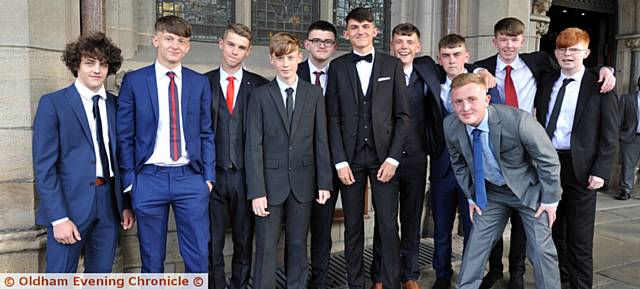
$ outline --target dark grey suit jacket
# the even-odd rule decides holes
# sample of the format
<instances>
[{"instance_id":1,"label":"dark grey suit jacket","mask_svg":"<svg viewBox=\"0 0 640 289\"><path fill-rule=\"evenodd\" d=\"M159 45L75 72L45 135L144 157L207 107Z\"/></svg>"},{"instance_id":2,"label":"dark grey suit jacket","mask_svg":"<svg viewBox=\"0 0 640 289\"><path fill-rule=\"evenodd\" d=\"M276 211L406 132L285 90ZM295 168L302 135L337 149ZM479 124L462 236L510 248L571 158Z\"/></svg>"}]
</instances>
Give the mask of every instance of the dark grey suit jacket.
<instances>
[{"instance_id":1,"label":"dark grey suit jacket","mask_svg":"<svg viewBox=\"0 0 640 289\"><path fill-rule=\"evenodd\" d=\"M488 107L490 144L507 185L516 196L521 200L522 204L535 210L540 203L554 203L560 200L562 190L560 184L560 163L556 152L543 127L539 124L527 112L503 105L492 105ZM451 157L451 162L457 179L467 198L475 200L474 185L475 179L473 169L473 155L471 141L464 124L459 120L454 113L445 118L444 122L446 143Z\"/></svg>"},{"instance_id":2,"label":"dark grey suit jacket","mask_svg":"<svg viewBox=\"0 0 640 289\"><path fill-rule=\"evenodd\" d=\"M621 142L629 144L628 143L632 142L636 134L638 125L638 94L640 91L636 91L630 94L623 95L619 103L619 110L622 114L620 118L620 134L619 138Z\"/></svg>"},{"instance_id":3,"label":"dark grey suit jacket","mask_svg":"<svg viewBox=\"0 0 640 289\"><path fill-rule=\"evenodd\" d=\"M299 79L296 91L293 119L290 127L287 117L282 95L276 80L270 82L253 90L249 103L247 122L247 142L245 146L245 163L248 186L248 200L266 196L270 205L278 205L284 202L291 191L298 202L309 202L313 200L318 190L332 190L332 167L330 161L326 122L325 104L321 89Z\"/></svg>"}]
</instances>

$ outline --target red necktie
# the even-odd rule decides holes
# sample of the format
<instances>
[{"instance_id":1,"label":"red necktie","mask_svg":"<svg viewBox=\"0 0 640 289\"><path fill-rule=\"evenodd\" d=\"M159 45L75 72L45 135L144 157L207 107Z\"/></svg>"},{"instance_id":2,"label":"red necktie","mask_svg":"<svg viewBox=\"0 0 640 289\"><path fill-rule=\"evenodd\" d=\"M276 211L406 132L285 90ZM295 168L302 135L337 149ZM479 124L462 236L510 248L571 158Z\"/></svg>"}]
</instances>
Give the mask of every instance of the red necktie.
<instances>
[{"instance_id":1,"label":"red necktie","mask_svg":"<svg viewBox=\"0 0 640 289\"><path fill-rule=\"evenodd\" d=\"M181 156L181 132L179 117L179 99L177 90L175 82L175 78L176 74L170 70L167 74L170 79L169 88L169 104L170 126L170 152L172 161L177 161Z\"/></svg>"},{"instance_id":2,"label":"red necktie","mask_svg":"<svg viewBox=\"0 0 640 289\"><path fill-rule=\"evenodd\" d=\"M315 85L321 87L322 87L321 84L320 77L323 73L324 75L324 71L319 70L314 72L313 72L315 76Z\"/></svg>"},{"instance_id":3,"label":"red necktie","mask_svg":"<svg viewBox=\"0 0 640 289\"><path fill-rule=\"evenodd\" d=\"M505 92L505 104L514 107L518 108L518 102L517 95L514 83L511 76L512 67L508 64L505 68L506 72L504 88Z\"/></svg>"},{"instance_id":4,"label":"red necktie","mask_svg":"<svg viewBox=\"0 0 640 289\"><path fill-rule=\"evenodd\" d=\"M235 77L233 76L228 76L226 79L228 80L228 84L226 94L226 102L229 113L230 114L234 113L233 112L234 94L235 89L234 87L234 83Z\"/></svg>"}]
</instances>

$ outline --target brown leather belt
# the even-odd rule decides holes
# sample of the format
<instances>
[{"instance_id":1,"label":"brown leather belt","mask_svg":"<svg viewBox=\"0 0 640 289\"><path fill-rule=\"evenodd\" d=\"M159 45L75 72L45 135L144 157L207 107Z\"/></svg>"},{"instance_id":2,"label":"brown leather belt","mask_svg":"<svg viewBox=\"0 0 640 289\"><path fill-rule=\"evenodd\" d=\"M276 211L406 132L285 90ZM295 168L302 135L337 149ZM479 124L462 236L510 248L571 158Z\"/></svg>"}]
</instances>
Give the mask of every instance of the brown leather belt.
<instances>
[{"instance_id":1,"label":"brown leather belt","mask_svg":"<svg viewBox=\"0 0 640 289\"><path fill-rule=\"evenodd\" d=\"M101 186L107 184L107 179L101 177L97 177L95 181L95 186Z\"/></svg>"}]
</instances>

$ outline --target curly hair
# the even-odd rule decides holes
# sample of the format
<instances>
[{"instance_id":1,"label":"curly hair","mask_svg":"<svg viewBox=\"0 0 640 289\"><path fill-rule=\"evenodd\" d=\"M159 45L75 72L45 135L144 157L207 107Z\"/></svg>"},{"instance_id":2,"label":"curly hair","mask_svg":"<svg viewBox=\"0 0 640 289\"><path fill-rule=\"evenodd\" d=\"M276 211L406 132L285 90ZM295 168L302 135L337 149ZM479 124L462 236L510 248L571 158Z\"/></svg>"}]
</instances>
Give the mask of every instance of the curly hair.
<instances>
[{"instance_id":1,"label":"curly hair","mask_svg":"<svg viewBox=\"0 0 640 289\"><path fill-rule=\"evenodd\" d=\"M108 75L115 74L119 69L123 61L121 54L121 49L114 45L110 39L102 32L94 32L86 35L79 36L77 40L67 44L63 52L62 60L75 77L77 77L77 72L83 56L96 59L102 63L106 63L108 66Z\"/></svg>"}]
</instances>

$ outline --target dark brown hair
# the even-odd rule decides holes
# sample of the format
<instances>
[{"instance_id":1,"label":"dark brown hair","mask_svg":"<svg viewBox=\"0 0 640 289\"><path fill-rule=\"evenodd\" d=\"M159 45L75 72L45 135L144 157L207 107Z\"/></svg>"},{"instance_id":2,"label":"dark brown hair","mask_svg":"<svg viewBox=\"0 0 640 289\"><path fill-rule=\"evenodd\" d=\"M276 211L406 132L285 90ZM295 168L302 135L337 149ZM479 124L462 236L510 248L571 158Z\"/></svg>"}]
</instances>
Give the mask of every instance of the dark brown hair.
<instances>
[{"instance_id":1,"label":"dark brown hair","mask_svg":"<svg viewBox=\"0 0 640 289\"><path fill-rule=\"evenodd\" d=\"M159 18L156 20L154 28L155 33L161 32L165 32L177 35L181 37L190 38L192 35L192 26L182 18L174 15L168 15Z\"/></svg>"},{"instance_id":2,"label":"dark brown hair","mask_svg":"<svg viewBox=\"0 0 640 289\"><path fill-rule=\"evenodd\" d=\"M420 32L418 28L414 25L410 23L402 23L395 26L392 31L392 37L396 35L403 36L410 36L414 34L416 34L417 38L420 39Z\"/></svg>"},{"instance_id":3,"label":"dark brown hair","mask_svg":"<svg viewBox=\"0 0 640 289\"><path fill-rule=\"evenodd\" d=\"M77 40L67 44L63 52L62 60L75 77L77 77L77 72L81 62L82 57L93 58L104 64L108 64L108 74L115 74L119 69L123 61L121 54L121 49L114 45L110 39L102 32L94 32L86 35L79 36Z\"/></svg>"},{"instance_id":4,"label":"dark brown hair","mask_svg":"<svg viewBox=\"0 0 640 289\"><path fill-rule=\"evenodd\" d=\"M440 49L445 48L454 48L459 47L461 46L466 48L465 43L465 38L460 35L456 34L448 34L441 38L438 44L438 48Z\"/></svg>"},{"instance_id":5,"label":"dark brown hair","mask_svg":"<svg viewBox=\"0 0 640 289\"><path fill-rule=\"evenodd\" d=\"M512 17L508 17L500 20L494 25L494 36L497 36L499 34L504 34L508 36L516 36L524 34L525 26L523 22L516 18Z\"/></svg>"}]
</instances>

